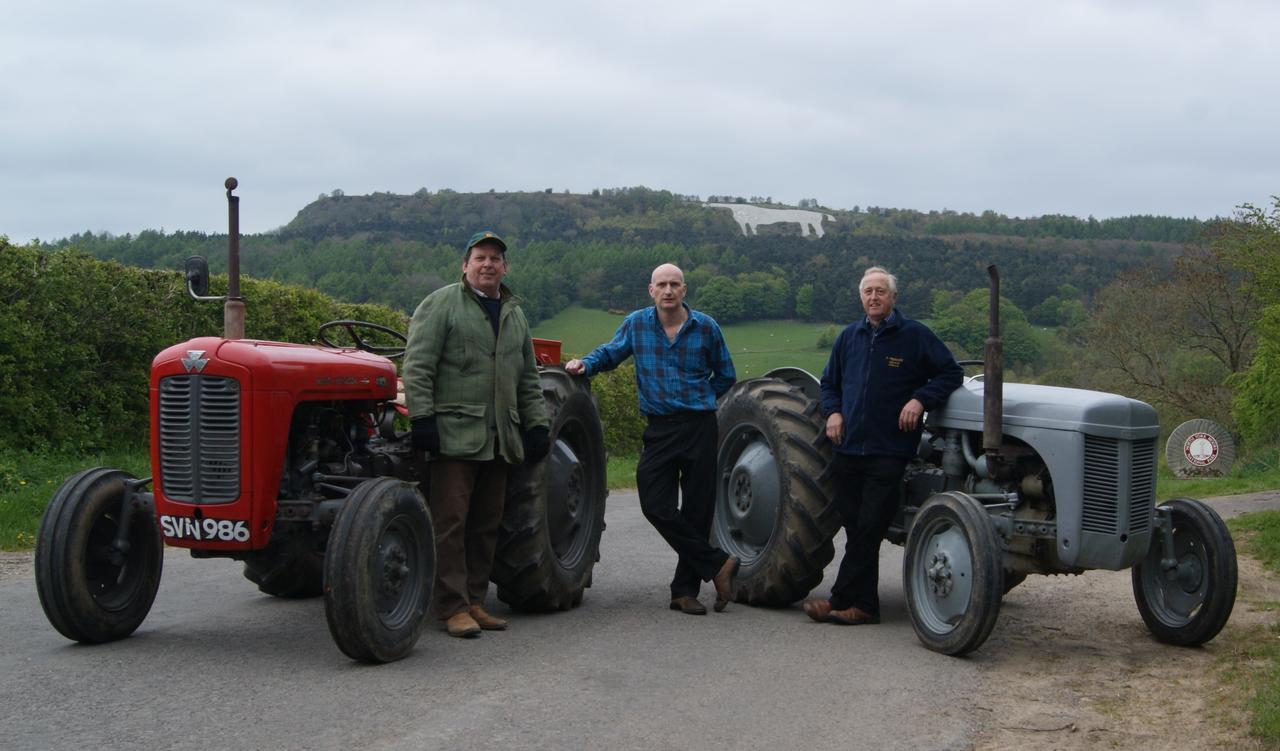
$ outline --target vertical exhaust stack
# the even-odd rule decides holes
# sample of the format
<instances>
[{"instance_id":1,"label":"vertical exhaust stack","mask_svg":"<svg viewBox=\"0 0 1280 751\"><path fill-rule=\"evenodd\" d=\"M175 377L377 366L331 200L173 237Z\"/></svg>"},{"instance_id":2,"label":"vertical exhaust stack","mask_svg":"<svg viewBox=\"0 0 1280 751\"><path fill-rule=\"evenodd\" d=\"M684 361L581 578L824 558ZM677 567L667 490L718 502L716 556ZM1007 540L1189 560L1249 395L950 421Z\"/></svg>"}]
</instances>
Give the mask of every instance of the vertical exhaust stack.
<instances>
[{"instance_id":1,"label":"vertical exhaust stack","mask_svg":"<svg viewBox=\"0 0 1280 751\"><path fill-rule=\"evenodd\" d=\"M984 412L983 447L989 474L993 477L1000 476L1008 460L1001 451L1003 439L1002 421L1003 417L1003 373L1002 340L1000 334L999 303L1000 296L998 271L994 264L987 267L990 280L989 313L989 333L984 345Z\"/></svg>"},{"instance_id":2,"label":"vertical exhaust stack","mask_svg":"<svg viewBox=\"0 0 1280 751\"><path fill-rule=\"evenodd\" d=\"M243 339L245 331L245 307L244 300L240 293L239 267L240 253L239 213L238 208L239 198L231 193L239 186L236 178L228 177L225 182L229 216L228 249L228 291L224 309L224 339Z\"/></svg>"}]
</instances>

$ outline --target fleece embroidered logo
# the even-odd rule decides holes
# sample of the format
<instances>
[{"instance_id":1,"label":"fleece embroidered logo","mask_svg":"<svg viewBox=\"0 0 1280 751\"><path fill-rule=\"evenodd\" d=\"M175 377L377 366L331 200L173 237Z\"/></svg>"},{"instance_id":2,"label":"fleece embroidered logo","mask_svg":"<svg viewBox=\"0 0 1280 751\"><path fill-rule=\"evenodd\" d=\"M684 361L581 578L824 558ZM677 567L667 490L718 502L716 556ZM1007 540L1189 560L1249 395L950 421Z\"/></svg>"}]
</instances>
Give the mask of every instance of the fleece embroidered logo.
<instances>
[{"instance_id":1,"label":"fleece embroidered logo","mask_svg":"<svg viewBox=\"0 0 1280 751\"><path fill-rule=\"evenodd\" d=\"M900 367L903 362L903 358L899 357L892 356L888 356L886 359L886 363L888 367L892 368L896 368Z\"/></svg>"}]
</instances>

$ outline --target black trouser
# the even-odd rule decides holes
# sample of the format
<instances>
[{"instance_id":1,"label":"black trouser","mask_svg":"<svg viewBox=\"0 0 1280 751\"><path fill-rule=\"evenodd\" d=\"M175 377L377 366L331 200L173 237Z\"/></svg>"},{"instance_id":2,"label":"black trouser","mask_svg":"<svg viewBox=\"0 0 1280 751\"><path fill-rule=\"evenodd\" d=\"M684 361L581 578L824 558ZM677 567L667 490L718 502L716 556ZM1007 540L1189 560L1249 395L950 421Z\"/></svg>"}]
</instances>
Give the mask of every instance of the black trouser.
<instances>
[{"instance_id":1,"label":"black trouser","mask_svg":"<svg viewBox=\"0 0 1280 751\"><path fill-rule=\"evenodd\" d=\"M878 560L881 543L898 510L901 496L901 482L908 459L899 457L873 456L853 456L836 453L834 460L836 490L834 502L844 522L847 538L845 551L831 594L830 602L833 609L843 610L853 606L871 615L879 616L878 583Z\"/></svg>"},{"instance_id":2,"label":"black trouser","mask_svg":"<svg viewBox=\"0 0 1280 751\"><path fill-rule=\"evenodd\" d=\"M671 584L672 597L697 596L702 582L711 580L728 558L727 554L711 545L708 540L714 509L716 486L716 450L718 427L714 411L651 417L643 435L643 451L636 470L636 479L642 511L647 519L680 557Z\"/></svg>"}]
</instances>

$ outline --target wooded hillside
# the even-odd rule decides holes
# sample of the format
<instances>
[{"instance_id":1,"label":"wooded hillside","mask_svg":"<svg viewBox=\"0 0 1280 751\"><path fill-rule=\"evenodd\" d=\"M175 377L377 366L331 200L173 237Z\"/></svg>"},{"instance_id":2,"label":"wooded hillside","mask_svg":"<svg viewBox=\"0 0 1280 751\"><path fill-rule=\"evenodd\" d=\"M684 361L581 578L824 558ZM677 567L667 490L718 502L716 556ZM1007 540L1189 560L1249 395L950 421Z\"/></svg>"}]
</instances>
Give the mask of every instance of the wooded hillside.
<instances>
[{"instance_id":1,"label":"wooded hillside","mask_svg":"<svg viewBox=\"0 0 1280 751\"><path fill-rule=\"evenodd\" d=\"M531 319L540 321L574 302L598 309L631 309L648 303L645 288L652 267L671 260L686 269L692 303L727 322L786 317L844 322L859 312L853 288L866 265L887 265L904 282L898 305L913 316L928 317L940 292L948 300L985 285L985 266L996 262L1001 267L1005 295L1039 324L1061 324L1058 303L1067 298L1087 307L1096 292L1125 270L1150 265L1164 268L1203 227L1198 220L1143 216L1101 220L1054 216L1018 220L987 211L981 215L877 208L831 209L806 201L806 207L835 217L823 223L824 237L801 237L797 223L758 226L758 235L745 236L728 209L707 207L695 197L644 188L627 188L576 195L549 192L464 194L451 191L346 196L337 191L319 198L279 231L244 237L242 269L248 275L310 287L344 301L380 303L408 312L431 290L458 278L461 246L476 229L493 228L511 245L509 285L524 299ZM225 236L189 232L163 233L149 230L121 237L81 234L44 246L49 249L72 247L96 257L147 268L178 269L189 254L207 255L215 271L225 268ZM710 196L709 201L742 203L742 197ZM752 205L780 207L753 196Z\"/></svg>"}]
</instances>

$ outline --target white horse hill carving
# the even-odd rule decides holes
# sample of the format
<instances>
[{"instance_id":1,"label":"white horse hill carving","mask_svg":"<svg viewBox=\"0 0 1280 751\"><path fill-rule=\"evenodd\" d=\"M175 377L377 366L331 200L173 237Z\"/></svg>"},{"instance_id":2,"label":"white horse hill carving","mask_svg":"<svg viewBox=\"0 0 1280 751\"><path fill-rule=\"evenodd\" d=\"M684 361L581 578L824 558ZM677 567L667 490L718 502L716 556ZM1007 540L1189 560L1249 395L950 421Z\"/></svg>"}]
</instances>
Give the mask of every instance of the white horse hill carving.
<instances>
[{"instance_id":1,"label":"white horse hill carving","mask_svg":"<svg viewBox=\"0 0 1280 751\"><path fill-rule=\"evenodd\" d=\"M824 236L822 222L824 218L829 221L836 221L833 216L825 213L798 209L778 209L762 207L749 204L723 203L704 203L705 206L715 208L726 208L731 210L735 221L739 224L744 235L758 234L757 227L762 224L789 223L799 223L802 236L808 236L811 227L818 239Z\"/></svg>"}]
</instances>

